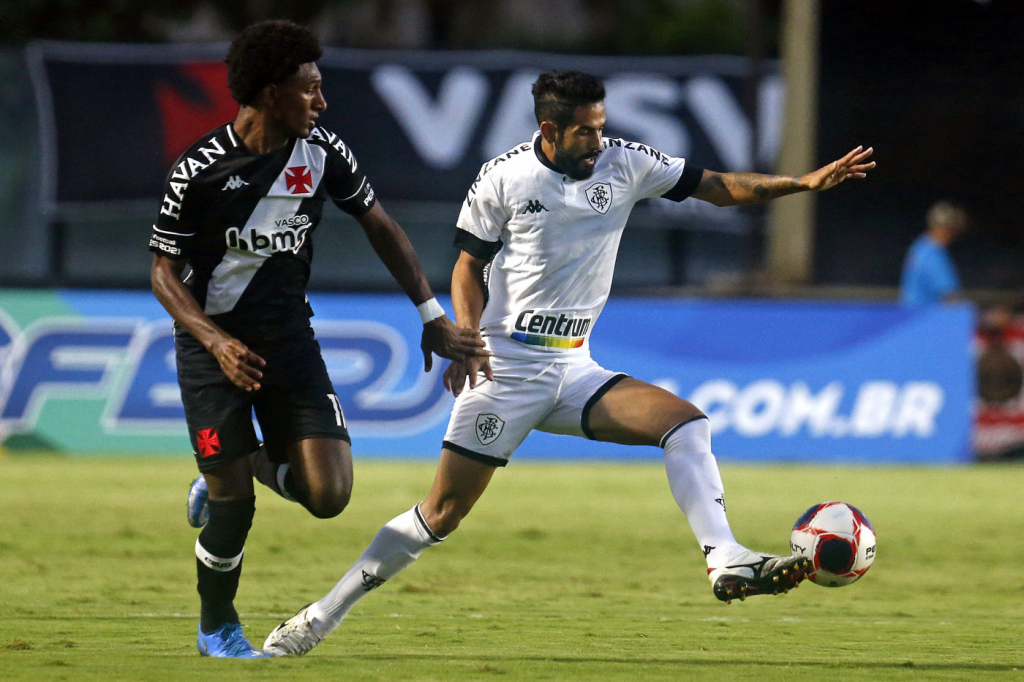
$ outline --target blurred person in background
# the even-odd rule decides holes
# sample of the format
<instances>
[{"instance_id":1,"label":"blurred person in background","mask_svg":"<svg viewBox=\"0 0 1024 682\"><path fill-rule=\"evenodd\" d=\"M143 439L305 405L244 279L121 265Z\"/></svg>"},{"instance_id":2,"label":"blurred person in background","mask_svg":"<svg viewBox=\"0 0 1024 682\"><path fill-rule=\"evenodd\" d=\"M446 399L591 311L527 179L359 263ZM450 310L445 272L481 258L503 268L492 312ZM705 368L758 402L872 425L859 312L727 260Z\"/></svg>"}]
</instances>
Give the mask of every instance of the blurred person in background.
<instances>
[{"instance_id":1,"label":"blurred person in background","mask_svg":"<svg viewBox=\"0 0 1024 682\"><path fill-rule=\"evenodd\" d=\"M961 207L945 201L940 201L933 205L926 214L927 228L912 244L905 258L900 281L900 301L907 305L920 306L955 300L962 290L956 268L947 248L965 233L967 225L967 214Z\"/></svg>"}]
</instances>

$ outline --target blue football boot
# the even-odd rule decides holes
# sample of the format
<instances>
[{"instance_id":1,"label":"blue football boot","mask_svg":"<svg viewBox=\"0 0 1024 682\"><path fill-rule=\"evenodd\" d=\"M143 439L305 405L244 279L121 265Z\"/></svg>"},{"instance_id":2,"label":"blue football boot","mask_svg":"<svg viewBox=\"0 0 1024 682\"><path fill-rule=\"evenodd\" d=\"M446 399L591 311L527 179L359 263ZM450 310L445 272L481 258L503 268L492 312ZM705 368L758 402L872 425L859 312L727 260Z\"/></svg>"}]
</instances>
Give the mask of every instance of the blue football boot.
<instances>
[{"instance_id":1,"label":"blue football boot","mask_svg":"<svg viewBox=\"0 0 1024 682\"><path fill-rule=\"evenodd\" d=\"M241 624L236 623L227 623L210 633L204 633L200 625L198 632L197 645L200 654L204 656L232 658L266 658L266 654L253 648L244 635Z\"/></svg>"},{"instance_id":2,"label":"blue football boot","mask_svg":"<svg viewBox=\"0 0 1024 682\"><path fill-rule=\"evenodd\" d=\"M209 494L207 484L204 477L201 475L191 483L188 495L187 502L187 520L190 526L197 528L201 528L206 525L209 520L209 503L208 505Z\"/></svg>"}]
</instances>

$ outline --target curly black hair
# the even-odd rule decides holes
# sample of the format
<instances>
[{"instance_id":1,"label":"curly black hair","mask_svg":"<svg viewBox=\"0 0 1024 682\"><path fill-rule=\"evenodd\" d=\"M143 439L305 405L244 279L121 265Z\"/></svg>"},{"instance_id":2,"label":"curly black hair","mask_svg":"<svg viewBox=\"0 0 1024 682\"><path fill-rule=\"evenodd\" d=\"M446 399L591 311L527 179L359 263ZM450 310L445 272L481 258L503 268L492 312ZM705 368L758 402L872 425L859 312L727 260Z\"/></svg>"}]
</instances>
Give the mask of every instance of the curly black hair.
<instances>
[{"instance_id":1,"label":"curly black hair","mask_svg":"<svg viewBox=\"0 0 1024 682\"><path fill-rule=\"evenodd\" d=\"M532 87L535 114L538 124L547 121L553 122L560 131L572 122L577 107L597 103L605 99L605 88L602 82L594 76L583 72L554 70L542 73Z\"/></svg>"},{"instance_id":2,"label":"curly black hair","mask_svg":"<svg viewBox=\"0 0 1024 682\"><path fill-rule=\"evenodd\" d=\"M241 105L251 105L265 86L282 84L298 71L300 65L318 60L323 52L316 35L307 28L285 20L270 20L251 25L244 29L231 44L225 61L228 68L228 83L233 99Z\"/></svg>"}]
</instances>

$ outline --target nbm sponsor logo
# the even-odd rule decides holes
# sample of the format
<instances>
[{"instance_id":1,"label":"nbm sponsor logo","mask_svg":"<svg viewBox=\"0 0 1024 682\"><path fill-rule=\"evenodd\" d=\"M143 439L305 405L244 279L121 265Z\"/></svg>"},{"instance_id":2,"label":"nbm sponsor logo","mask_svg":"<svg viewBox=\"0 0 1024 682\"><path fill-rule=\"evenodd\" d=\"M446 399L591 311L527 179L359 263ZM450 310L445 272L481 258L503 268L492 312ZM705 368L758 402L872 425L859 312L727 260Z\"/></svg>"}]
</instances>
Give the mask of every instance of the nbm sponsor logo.
<instances>
[{"instance_id":1,"label":"nbm sponsor logo","mask_svg":"<svg viewBox=\"0 0 1024 682\"><path fill-rule=\"evenodd\" d=\"M250 228L246 231L242 231L235 227L226 229L225 235L227 248L266 254L288 251L297 253L304 244L309 227L301 227L294 229L280 224L306 216L297 216L292 218L276 221L275 226L281 229L267 233L262 233L255 227Z\"/></svg>"},{"instance_id":2,"label":"nbm sponsor logo","mask_svg":"<svg viewBox=\"0 0 1024 682\"><path fill-rule=\"evenodd\" d=\"M540 314L531 309L521 312L517 318L514 326L517 331L549 336L570 337L584 337L591 327L592 318L578 318L568 317L563 313L557 316Z\"/></svg>"}]
</instances>

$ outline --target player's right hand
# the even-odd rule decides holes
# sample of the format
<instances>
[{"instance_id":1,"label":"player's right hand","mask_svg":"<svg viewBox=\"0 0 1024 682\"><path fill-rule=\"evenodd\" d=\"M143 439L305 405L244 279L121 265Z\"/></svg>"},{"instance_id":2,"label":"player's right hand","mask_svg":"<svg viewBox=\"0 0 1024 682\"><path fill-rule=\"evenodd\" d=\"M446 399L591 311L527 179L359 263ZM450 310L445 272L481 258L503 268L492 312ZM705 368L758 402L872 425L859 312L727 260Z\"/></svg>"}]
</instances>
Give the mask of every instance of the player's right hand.
<instances>
[{"instance_id":1,"label":"player's right hand","mask_svg":"<svg viewBox=\"0 0 1024 682\"><path fill-rule=\"evenodd\" d=\"M481 336L479 329L467 329L456 326L447 316L442 316L424 324L421 340L421 347L424 357L424 371L429 372L432 367L432 353L451 360L463 360L469 357L485 357L490 355Z\"/></svg>"},{"instance_id":2,"label":"player's right hand","mask_svg":"<svg viewBox=\"0 0 1024 682\"><path fill-rule=\"evenodd\" d=\"M235 338L225 336L210 347L210 351L216 358L224 374L238 387L248 392L259 390L261 386L259 382L263 375L260 369L267 364L261 357L249 350L247 346Z\"/></svg>"},{"instance_id":3,"label":"player's right hand","mask_svg":"<svg viewBox=\"0 0 1024 682\"><path fill-rule=\"evenodd\" d=\"M445 388L451 391L457 398L465 388L468 379L470 389L475 388L481 380L478 374L482 373L487 380L494 380L493 371L488 357L470 357L463 360L456 360L451 362L444 372L443 379Z\"/></svg>"}]
</instances>

